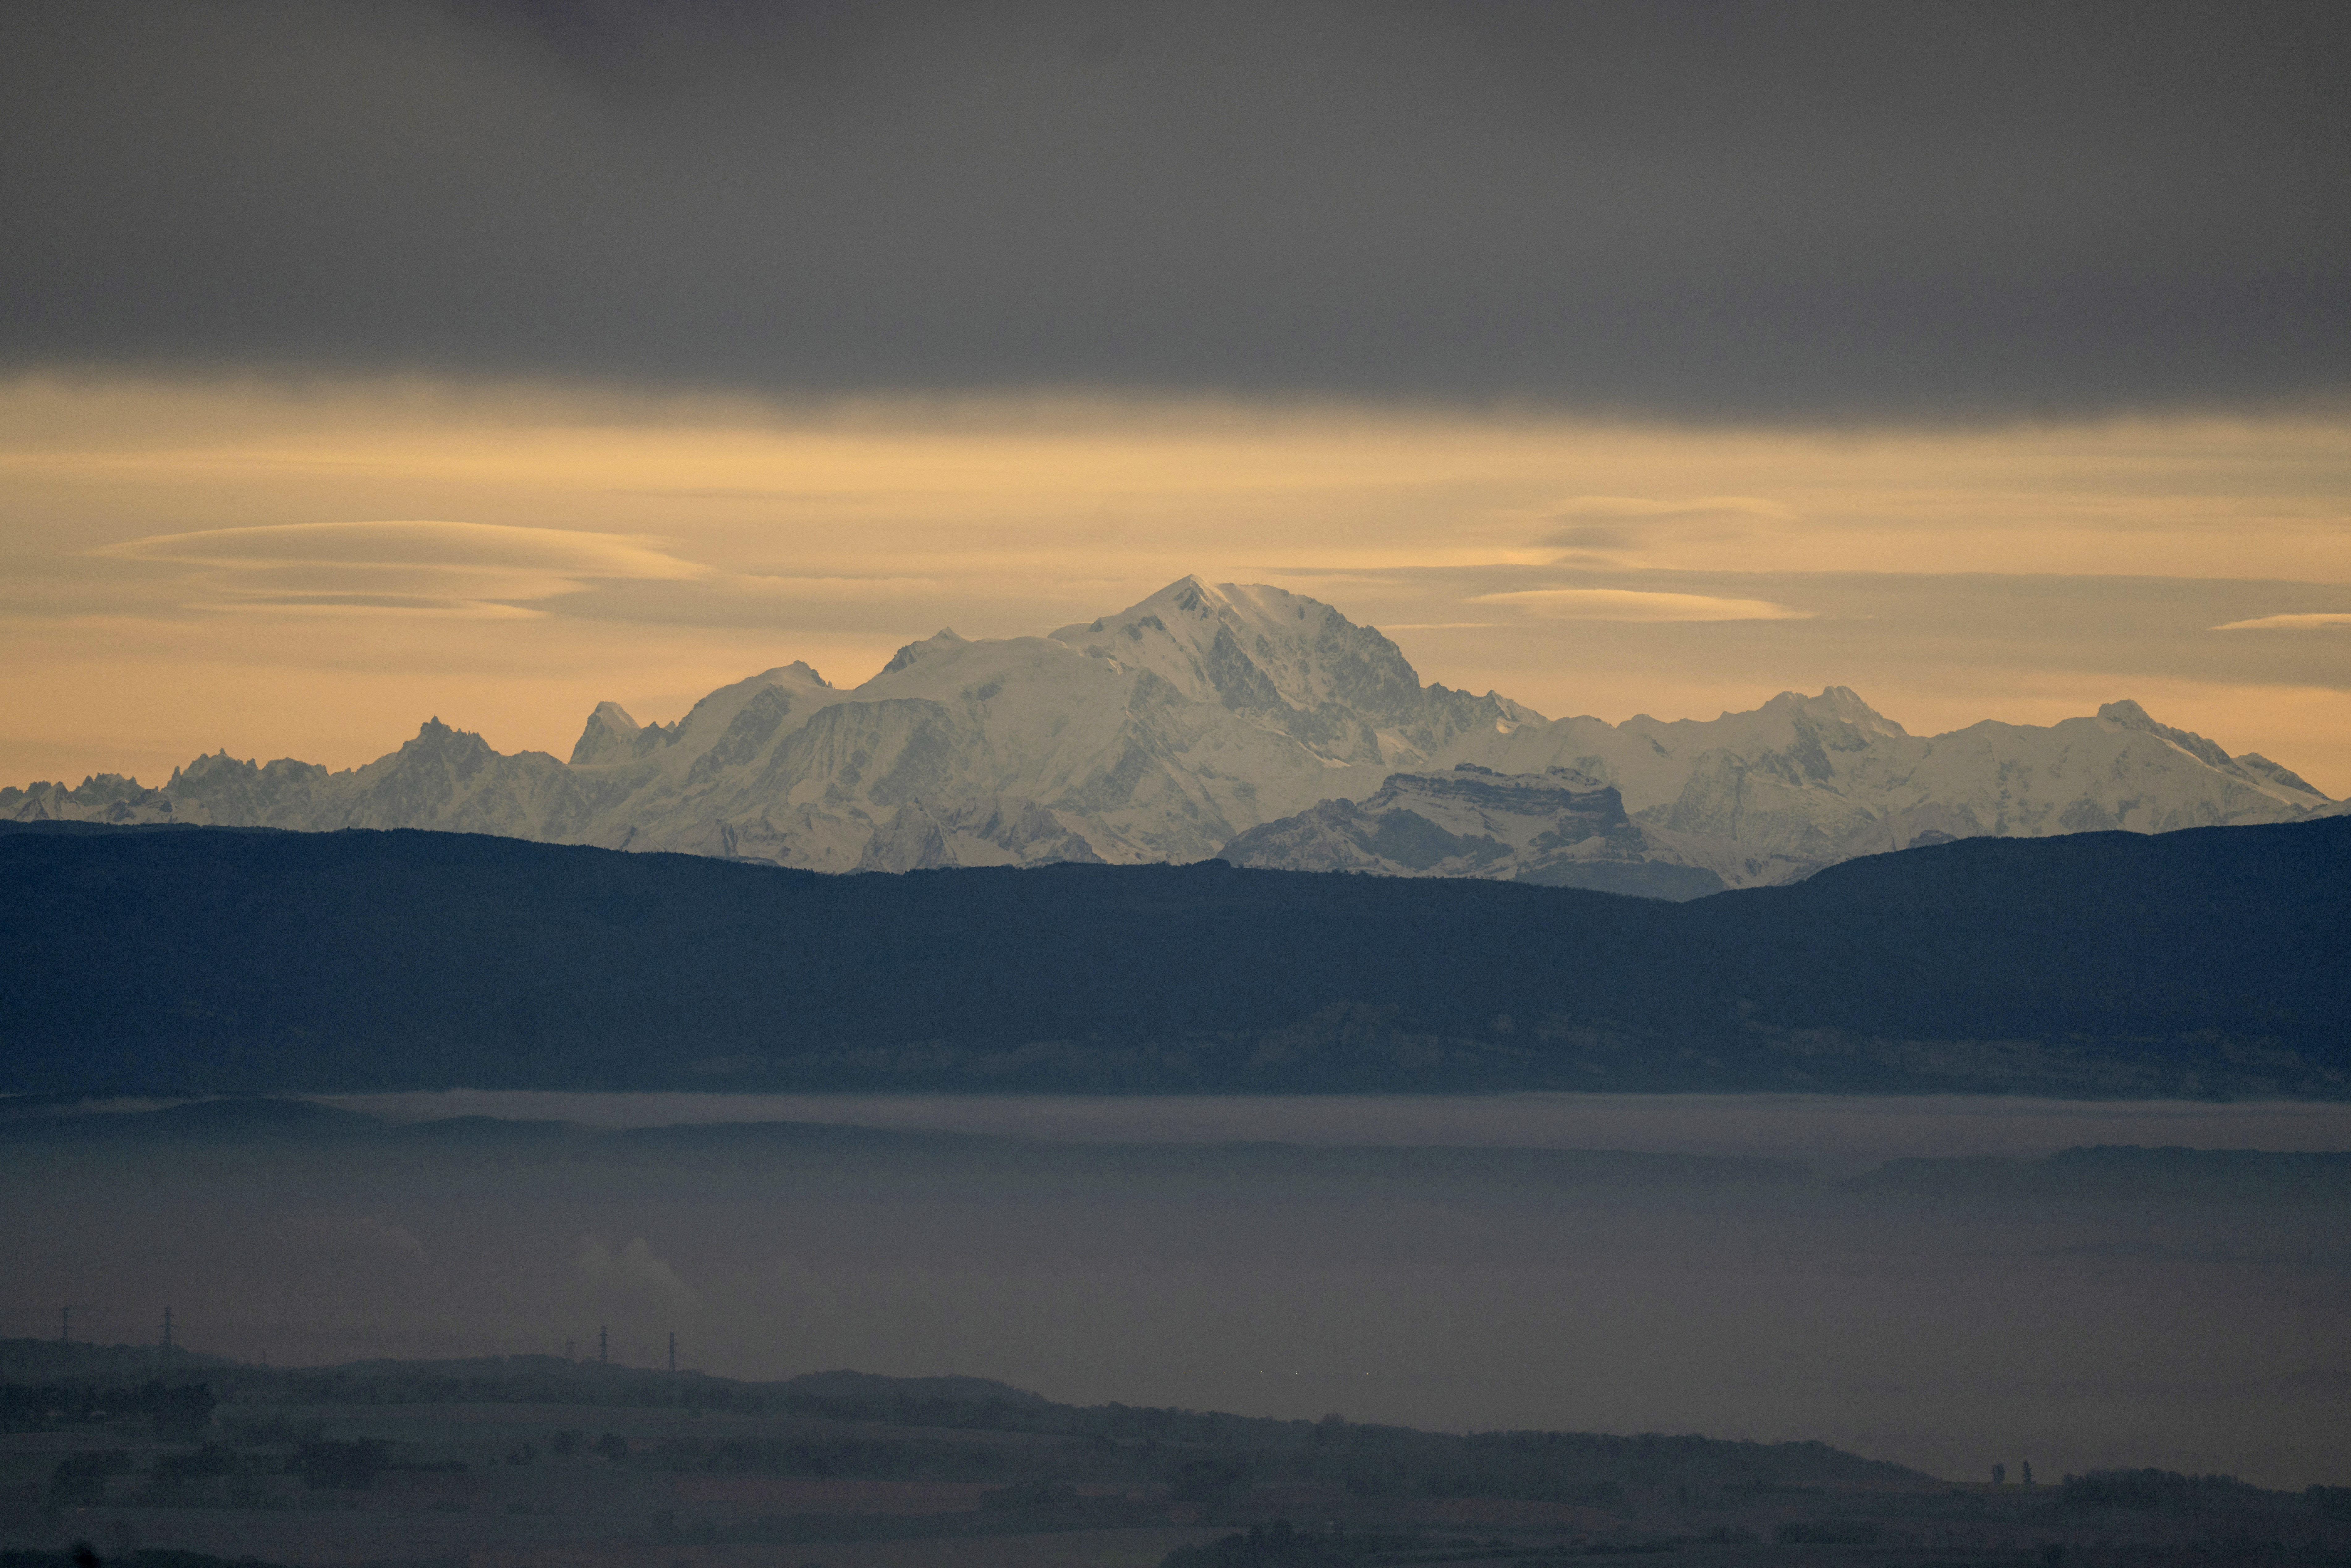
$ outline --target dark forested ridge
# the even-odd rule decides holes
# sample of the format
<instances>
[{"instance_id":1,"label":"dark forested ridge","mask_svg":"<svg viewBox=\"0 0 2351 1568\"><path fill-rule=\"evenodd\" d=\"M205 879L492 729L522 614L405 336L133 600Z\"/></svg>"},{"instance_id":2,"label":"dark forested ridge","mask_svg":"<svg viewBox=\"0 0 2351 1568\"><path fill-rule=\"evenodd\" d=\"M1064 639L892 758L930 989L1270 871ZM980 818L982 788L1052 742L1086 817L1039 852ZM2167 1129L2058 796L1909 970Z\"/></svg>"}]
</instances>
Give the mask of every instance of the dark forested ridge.
<instances>
[{"instance_id":1,"label":"dark forested ridge","mask_svg":"<svg viewBox=\"0 0 2351 1568\"><path fill-rule=\"evenodd\" d=\"M1673 905L1571 889L1180 866L1073 866L839 877L710 861L415 831L305 834L226 830L14 831L0 835L0 1089L354 1090L438 1086L1114 1090L1997 1089L2095 1094L2351 1093L2351 818L2276 826L1968 841L1847 862L1801 883Z\"/></svg>"}]
</instances>

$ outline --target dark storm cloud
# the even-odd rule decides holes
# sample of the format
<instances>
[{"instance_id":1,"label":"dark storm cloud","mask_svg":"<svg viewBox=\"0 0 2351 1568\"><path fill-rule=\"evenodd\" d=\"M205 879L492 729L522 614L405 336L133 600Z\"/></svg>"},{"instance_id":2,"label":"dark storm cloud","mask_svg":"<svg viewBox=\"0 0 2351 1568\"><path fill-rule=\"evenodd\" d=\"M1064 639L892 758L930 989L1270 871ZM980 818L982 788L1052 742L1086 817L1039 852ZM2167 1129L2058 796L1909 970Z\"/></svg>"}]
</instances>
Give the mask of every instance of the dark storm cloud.
<instances>
[{"instance_id":1,"label":"dark storm cloud","mask_svg":"<svg viewBox=\"0 0 2351 1568\"><path fill-rule=\"evenodd\" d=\"M1687 417L1967 417L2250 402L2342 392L2351 373L2351 95L2340 91L2351 14L2339 5L788 7L710 4L11 8L0 33L0 357L9 362L412 369L808 392L1062 386L1536 402Z\"/></svg>"}]
</instances>

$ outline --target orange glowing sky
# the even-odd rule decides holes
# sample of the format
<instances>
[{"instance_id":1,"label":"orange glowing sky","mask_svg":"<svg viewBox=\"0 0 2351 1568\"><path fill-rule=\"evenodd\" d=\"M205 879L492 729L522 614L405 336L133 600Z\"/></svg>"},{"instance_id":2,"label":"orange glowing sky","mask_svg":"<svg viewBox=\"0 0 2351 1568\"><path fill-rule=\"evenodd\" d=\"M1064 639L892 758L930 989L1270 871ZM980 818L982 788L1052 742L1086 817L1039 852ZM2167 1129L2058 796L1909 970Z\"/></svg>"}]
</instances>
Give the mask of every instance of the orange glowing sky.
<instances>
[{"instance_id":1,"label":"orange glowing sky","mask_svg":"<svg viewBox=\"0 0 2351 1568\"><path fill-rule=\"evenodd\" d=\"M2129 695L2166 720L2294 767L2332 795L2351 794L2351 417L2332 412L1887 429L1702 427L1334 402L1081 397L792 401L673 397L477 380L265 380L26 376L0 387L0 781L131 771L152 784L202 750L353 765L386 752L434 714L504 748L565 752L597 700L666 720L715 685L798 657L853 685L905 642L949 625L967 636L1032 634L1124 606L1178 575L1272 583L1322 599L1394 635L1426 680L1502 692L1551 715L1710 716L1790 689L1846 684L1916 732L1994 718L2046 723Z\"/></svg>"}]
</instances>

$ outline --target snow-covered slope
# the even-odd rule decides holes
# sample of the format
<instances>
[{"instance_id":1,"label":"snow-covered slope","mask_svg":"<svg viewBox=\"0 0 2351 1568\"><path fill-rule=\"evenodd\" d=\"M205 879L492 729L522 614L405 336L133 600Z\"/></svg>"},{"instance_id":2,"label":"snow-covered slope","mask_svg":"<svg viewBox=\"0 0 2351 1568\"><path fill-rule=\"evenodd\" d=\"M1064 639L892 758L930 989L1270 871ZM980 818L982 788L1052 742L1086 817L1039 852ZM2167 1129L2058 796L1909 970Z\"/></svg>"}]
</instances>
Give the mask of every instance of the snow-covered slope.
<instances>
[{"instance_id":1,"label":"snow-covered slope","mask_svg":"<svg viewBox=\"0 0 2351 1568\"><path fill-rule=\"evenodd\" d=\"M2094 716L2039 727L1987 722L1936 737L1912 737L1840 686L1813 697L1784 692L1755 712L1667 724L1639 716L1615 727L1586 718L1519 729L1479 760L1515 772L1566 765L1621 789L1628 810L1644 824L1740 846L1741 860L1722 869L1731 886L1786 880L1844 859L1949 837L2027 836L2105 829L2162 831L2187 827L2286 821L2335 805L2293 773L2254 754L2235 759L2208 739L2157 723L2135 702L2108 703Z\"/></svg>"},{"instance_id":2,"label":"snow-covered slope","mask_svg":"<svg viewBox=\"0 0 2351 1568\"><path fill-rule=\"evenodd\" d=\"M643 726L612 702L591 713L568 761L537 751L506 756L434 719L391 756L340 774L303 762L199 758L157 789L112 775L0 791L0 818L264 825L286 828L414 827L755 859L836 872L1096 859L1116 862L1200 860L1228 846L1251 864L1352 865L1393 874L1503 874L1679 895L1796 876L1834 861L1930 838L2280 821L2336 808L2284 768L2158 724L2130 702L2046 728L1986 723L1945 737L1913 737L1842 687L1707 721L1549 719L1505 698L1423 685L1395 643L1311 598L1186 578L1125 611L1044 636L969 642L948 631L905 647L862 686L837 689L803 663L778 666L713 692L674 724ZM1400 855L1412 815L1443 836Z\"/></svg>"},{"instance_id":3,"label":"snow-covered slope","mask_svg":"<svg viewBox=\"0 0 2351 1568\"><path fill-rule=\"evenodd\" d=\"M2144 831L2287 820L2343 810L2292 772L2253 753L2233 758L2210 739L2156 722L2135 702L2108 703L2095 716L2043 727L1988 722L1934 738L1912 737L1843 687L1809 697L1784 692L1759 710L1703 721L1566 719L1530 725L1462 748L1482 765L1392 778L1362 805L1337 801L1238 836L1224 857L1251 865L1358 869L1398 875L1469 875L1606 887L1670 897L1788 880L1859 855L1973 836L2034 836L2111 828ZM1384 845L1452 842L1459 851L1428 858L1388 853ZM1652 869L1647 883L1624 868L1629 861Z\"/></svg>"}]
</instances>

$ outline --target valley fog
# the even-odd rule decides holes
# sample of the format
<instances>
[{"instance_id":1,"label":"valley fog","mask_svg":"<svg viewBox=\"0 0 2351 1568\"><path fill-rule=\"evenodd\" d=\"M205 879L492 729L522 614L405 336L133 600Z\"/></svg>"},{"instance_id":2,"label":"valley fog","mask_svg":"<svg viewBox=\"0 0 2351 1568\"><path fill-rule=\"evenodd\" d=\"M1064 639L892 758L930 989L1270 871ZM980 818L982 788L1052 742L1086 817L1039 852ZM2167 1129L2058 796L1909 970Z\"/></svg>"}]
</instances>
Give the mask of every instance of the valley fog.
<instances>
[{"instance_id":1,"label":"valley fog","mask_svg":"<svg viewBox=\"0 0 2351 1568\"><path fill-rule=\"evenodd\" d=\"M2121 1144L2314 1153L2351 1149L2351 1104L2322 1101L2095 1101L1971 1095L1557 1093L1234 1095L627 1093L463 1090L316 1097L321 1102L404 1123L474 1115L616 1128L772 1121L822 1123L1060 1140L1154 1143L1269 1141L1305 1144L1614 1149L1801 1160L1825 1175L1848 1176L1898 1157L2043 1156L2073 1145Z\"/></svg>"},{"instance_id":2,"label":"valley fog","mask_svg":"<svg viewBox=\"0 0 2351 1568\"><path fill-rule=\"evenodd\" d=\"M350 1100L384 1122L156 1129L169 1115L16 1117L0 1145L0 1203L11 1216L5 1334L55 1334L64 1302L82 1340L148 1342L167 1301L188 1347L280 1364L526 1352L590 1354L604 1327L616 1361L659 1366L674 1332L684 1366L764 1379L829 1368L994 1376L1055 1398L1477 1429L1530 1427L1812 1439L1964 1479L2028 1460L2044 1476L2120 1464L2232 1473L2271 1487L2336 1480L2351 1439L2351 1256L2340 1190L2012 1190L1959 1173L1937 1191L1872 1186L1871 1170L1903 1157L2032 1159L2089 1143L2317 1151L2346 1147L2346 1107L1549 1096L1420 1100L730 1099L716 1096L436 1095ZM1508 1153L1514 1150L1643 1150L1672 1160ZM1311 1146L1269 1153L1228 1139Z\"/></svg>"}]
</instances>

